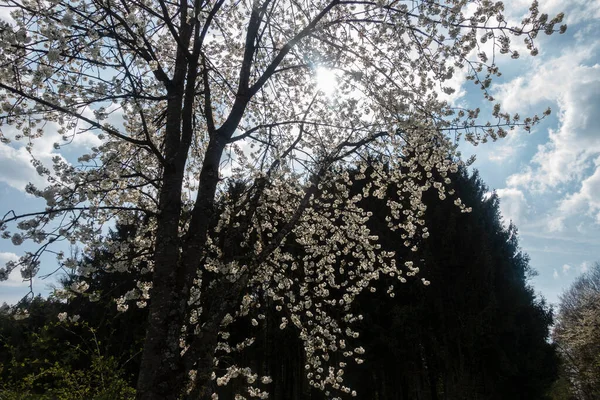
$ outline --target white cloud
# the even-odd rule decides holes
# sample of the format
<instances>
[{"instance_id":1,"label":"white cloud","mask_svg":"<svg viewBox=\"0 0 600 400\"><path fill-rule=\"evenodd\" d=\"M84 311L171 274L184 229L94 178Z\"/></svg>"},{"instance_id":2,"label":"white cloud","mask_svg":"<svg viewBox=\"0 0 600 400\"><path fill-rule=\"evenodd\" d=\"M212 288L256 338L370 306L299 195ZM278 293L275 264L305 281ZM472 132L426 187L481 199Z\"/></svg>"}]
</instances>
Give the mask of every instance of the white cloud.
<instances>
[{"instance_id":1,"label":"white cloud","mask_svg":"<svg viewBox=\"0 0 600 400\"><path fill-rule=\"evenodd\" d=\"M590 267L590 263L587 261L585 261L580 264L580 270L582 273L586 273L589 269Z\"/></svg>"},{"instance_id":2,"label":"white cloud","mask_svg":"<svg viewBox=\"0 0 600 400\"><path fill-rule=\"evenodd\" d=\"M557 270L555 268L553 272L553 277L555 280L559 278L559 274Z\"/></svg>"},{"instance_id":3,"label":"white cloud","mask_svg":"<svg viewBox=\"0 0 600 400\"><path fill-rule=\"evenodd\" d=\"M598 44L584 44L574 46L560 56L549 60L539 60L532 65L529 73L497 87L496 95L502 102L505 109L510 112L516 112L524 108L541 109L543 105L555 102L558 107L559 129L549 131L549 142L538 147L537 153L533 158L534 171L529 170L508 178L516 184L526 185L539 190L544 190L580 177L593 156L600 153L600 97L600 65L596 64L590 65L597 56Z\"/></svg>"},{"instance_id":4,"label":"white cloud","mask_svg":"<svg viewBox=\"0 0 600 400\"><path fill-rule=\"evenodd\" d=\"M596 0L571 0L567 1L561 0L544 0L540 2L540 8L542 12L549 13L551 18L559 12L565 12L565 18L563 22L569 24L575 24L600 18L600 3Z\"/></svg>"},{"instance_id":5,"label":"white cloud","mask_svg":"<svg viewBox=\"0 0 600 400\"><path fill-rule=\"evenodd\" d=\"M32 140L31 155L24 145L24 138L20 141L14 140L18 132L14 127L6 127L2 133L11 140L10 144L0 143L0 180L17 189L23 191L27 183L32 182L38 187L44 187L47 183L46 178L40 176L31 163L32 156L43 163L47 168L52 169L52 157L66 155L75 153L79 155L88 152L90 148L99 146L101 142L96 135L88 131L75 135L70 143L63 145L59 151L54 148L54 143L65 143L57 132L58 128L55 123L47 122L45 126L45 133L40 137Z\"/></svg>"},{"instance_id":6,"label":"white cloud","mask_svg":"<svg viewBox=\"0 0 600 400\"><path fill-rule=\"evenodd\" d=\"M513 187L522 186L527 186L529 182L533 181L533 173L532 168L529 166L524 169L524 171L516 174L511 175L507 178L506 182L508 186L515 186Z\"/></svg>"},{"instance_id":7,"label":"white cloud","mask_svg":"<svg viewBox=\"0 0 600 400\"><path fill-rule=\"evenodd\" d=\"M600 70L600 65L596 64L592 66L574 65L568 54L537 70L535 76L516 79L502 88L499 97L503 98L507 110L517 109L519 103L527 102L534 104L555 100L558 106L559 130L549 130L549 140L545 145L540 145L530 167L523 172L509 177L507 181L514 185L526 186L531 189L543 191L571 181L581 179L592 158L600 153Z\"/></svg>"},{"instance_id":8,"label":"white cloud","mask_svg":"<svg viewBox=\"0 0 600 400\"><path fill-rule=\"evenodd\" d=\"M24 282L21 273L20 268L14 268L6 281L0 281L0 304L5 302L8 304L15 304L21 300L30 293L29 281ZM9 252L0 252L0 268L4 268L7 261L17 261L19 257L15 253ZM34 286L37 280L35 277L32 282ZM43 294L47 294L47 289L41 293Z\"/></svg>"},{"instance_id":9,"label":"white cloud","mask_svg":"<svg viewBox=\"0 0 600 400\"><path fill-rule=\"evenodd\" d=\"M491 161L500 164L512 158L514 158L519 148L508 144L504 143L503 144L495 147L493 153L490 154L488 158Z\"/></svg>"},{"instance_id":10,"label":"white cloud","mask_svg":"<svg viewBox=\"0 0 600 400\"><path fill-rule=\"evenodd\" d=\"M528 73L521 74L509 82L494 85L494 96L502 102L503 109L511 113L522 112L524 107L529 108L557 100L562 94L571 90L571 84L583 81L589 74L587 63L594 58L598 48L598 44L592 42L579 45L574 44L557 57L548 56L544 57L528 58L528 65L523 66L528 69Z\"/></svg>"},{"instance_id":11,"label":"white cloud","mask_svg":"<svg viewBox=\"0 0 600 400\"><path fill-rule=\"evenodd\" d=\"M540 12L549 14L550 19L560 12L565 12L565 17L562 23L573 24L583 22L592 19L596 19L600 17L600 3L596 0L539 0L539 8ZM509 2L505 0L506 11L512 19L522 18L527 12L532 3L532 0L512 0Z\"/></svg>"},{"instance_id":12,"label":"white cloud","mask_svg":"<svg viewBox=\"0 0 600 400\"><path fill-rule=\"evenodd\" d=\"M456 71L453 75L452 78L444 82L443 87L449 87L455 90L452 94L448 94L442 91L440 87L436 86L435 89L438 95L441 100L446 100L450 104L454 106L459 106L463 97L465 96L466 92L465 85L466 81L465 78L467 75L467 71L466 67L461 70Z\"/></svg>"},{"instance_id":13,"label":"white cloud","mask_svg":"<svg viewBox=\"0 0 600 400\"><path fill-rule=\"evenodd\" d=\"M547 229L551 232L560 232L564 231L565 227L565 217L563 216L558 216L554 215L556 216L551 216L546 222Z\"/></svg>"},{"instance_id":14,"label":"white cloud","mask_svg":"<svg viewBox=\"0 0 600 400\"><path fill-rule=\"evenodd\" d=\"M521 129L516 129L510 132L506 138L494 144L493 151L491 151L487 158L494 163L500 164L518 159L518 154L526 145L525 141L523 140L524 136Z\"/></svg>"},{"instance_id":15,"label":"white cloud","mask_svg":"<svg viewBox=\"0 0 600 400\"><path fill-rule=\"evenodd\" d=\"M19 287L24 288L28 286L28 282L23 282L19 268L15 268L9 276L8 280L4 281L0 281L0 287ZM0 252L0 268L4 268L5 264L9 261L17 261L19 257L15 253L7 252Z\"/></svg>"},{"instance_id":16,"label":"white cloud","mask_svg":"<svg viewBox=\"0 0 600 400\"><path fill-rule=\"evenodd\" d=\"M38 175L35 169L31 163L31 157L24 147L15 148L5 144L0 144L0 180L17 189L23 191L26 184L31 182L40 187L44 187L45 179Z\"/></svg>"},{"instance_id":17,"label":"white cloud","mask_svg":"<svg viewBox=\"0 0 600 400\"><path fill-rule=\"evenodd\" d=\"M559 211L565 215L573 215L583 211L586 212L595 217L596 222L600 224L600 157L598 157L595 162L595 172L590 176L582 181L579 191L569 195L562 200L559 206Z\"/></svg>"},{"instance_id":18,"label":"white cloud","mask_svg":"<svg viewBox=\"0 0 600 400\"><path fill-rule=\"evenodd\" d=\"M0 265L2 265L9 261L13 261L18 259L18 257L15 253L7 252L0 252Z\"/></svg>"},{"instance_id":19,"label":"white cloud","mask_svg":"<svg viewBox=\"0 0 600 400\"><path fill-rule=\"evenodd\" d=\"M559 123L548 131L548 141L537 146L537 151L520 172L511 175L506 179L507 189L518 189L531 196L544 194L544 199L552 199L554 209L548 213L549 204L546 200L539 215L544 215L545 225L550 232L560 232L565 230L569 218L586 214L594 218L600 225L600 63L600 42L590 39L596 35L583 36L577 33L569 48L556 57L545 55L531 63L529 72L496 87L495 95L502 103L505 110L512 113L520 110L531 113L551 105ZM559 2L550 1L540 7L549 9L550 13L558 10ZM571 2L575 10L586 5L593 6L589 2L582 0ZM600 1L588 11L600 19ZM586 19L580 16L579 21Z\"/></svg>"},{"instance_id":20,"label":"white cloud","mask_svg":"<svg viewBox=\"0 0 600 400\"><path fill-rule=\"evenodd\" d=\"M564 264L562 267L563 274L565 274L566 275L571 268L571 265L567 264Z\"/></svg>"},{"instance_id":21,"label":"white cloud","mask_svg":"<svg viewBox=\"0 0 600 400\"><path fill-rule=\"evenodd\" d=\"M12 25L16 24L14 20L9 13L16 9L13 7L7 7L3 5L0 9L0 19L5 21Z\"/></svg>"},{"instance_id":22,"label":"white cloud","mask_svg":"<svg viewBox=\"0 0 600 400\"><path fill-rule=\"evenodd\" d=\"M514 188L497 189L496 192L500 199L500 211L506 222L511 221L518 225L524 221L529 207L524 194L521 190Z\"/></svg>"}]
</instances>

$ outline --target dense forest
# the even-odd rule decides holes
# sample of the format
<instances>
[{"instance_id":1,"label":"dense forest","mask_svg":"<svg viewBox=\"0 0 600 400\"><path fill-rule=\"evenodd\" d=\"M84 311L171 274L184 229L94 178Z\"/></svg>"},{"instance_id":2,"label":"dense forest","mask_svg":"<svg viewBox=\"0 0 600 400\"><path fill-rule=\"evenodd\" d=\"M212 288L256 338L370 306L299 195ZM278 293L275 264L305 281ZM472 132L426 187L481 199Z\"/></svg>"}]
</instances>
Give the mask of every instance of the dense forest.
<instances>
[{"instance_id":1,"label":"dense forest","mask_svg":"<svg viewBox=\"0 0 600 400\"><path fill-rule=\"evenodd\" d=\"M331 352L335 363L348 363L343 381L353 390L348 393L323 392L311 386L311 377L304 370L304 347L293 325L282 326L285 312L265 296L267 314L259 316L261 324L255 324L251 315L236 321L221 351L228 352L220 368L249 366L259 375L268 375L273 379L267 386L273 399L323 399L331 397L392 400L525 399L578 399L567 376L558 373L569 370L560 360L556 345L550 342L550 328L553 323L553 312L527 283L532 273L527 256L520 251L516 226L502 226L497 195L489 192L476 173L469 177L464 171L456 174L452 188L472 210L466 213L451 202L439 200L437 192L426 192L426 225L431 233L416 252L403 246L400 234L383 237L382 246L395 251L399 260L412 261L420 270L413 277L409 272L395 292L388 289L400 281L396 276L381 277L374 292L365 290L352 303L350 314L361 315L356 342L366 349L359 364L354 361L356 354L348 357ZM132 275L99 268L90 273L81 268L77 274L64 277L63 284L49 299L36 298L28 302L29 317L15 322L6 306L0 316L0 392L2 399L133 399L147 317L146 308L131 307L125 312L119 312L113 299L126 294L131 285ZM375 214L368 226L374 234L386 231L384 217L377 218L382 200L367 196L360 205ZM243 383L241 375L226 386L214 385L220 399L234 399ZM136 226L119 226L111 235L125 244L136 234ZM248 337L249 331L255 342L242 351L236 351L235 343ZM111 253L100 251L92 262L101 266L110 259ZM74 288L82 284L90 285L89 295L74 295ZM357 183L352 191L359 192L365 183ZM302 260L301 247L292 250Z\"/></svg>"}]
</instances>

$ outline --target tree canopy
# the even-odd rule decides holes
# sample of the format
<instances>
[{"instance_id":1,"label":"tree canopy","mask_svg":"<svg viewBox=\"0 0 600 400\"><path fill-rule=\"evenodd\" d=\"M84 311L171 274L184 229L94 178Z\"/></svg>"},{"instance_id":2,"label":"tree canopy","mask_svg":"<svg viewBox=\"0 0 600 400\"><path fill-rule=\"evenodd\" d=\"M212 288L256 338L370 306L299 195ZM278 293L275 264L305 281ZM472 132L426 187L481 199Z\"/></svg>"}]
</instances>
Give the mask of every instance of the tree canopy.
<instances>
[{"instance_id":1,"label":"tree canopy","mask_svg":"<svg viewBox=\"0 0 600 400\"><path fill-rule=\"evenodd\" d=\"M569 289L561 296L557 322L553 334L553 339L557 344L564 363L562 372L571 393L578 399L586 400L597 398L600 394L600 336L598 330L600 326L600 263L595 263L589 270L576 279Z\"/></svg>"},{"instance_id":2,"label":"tree canopy","mask_svg":"<svg viewBox=\"0 0 600 400\"><path fill-rule=\"evenodd\" d=\"M564 32L561 14L550 18L533 3L526 18L517 23L505 20L502 2L456 0L448 1L264 1L62 0L5 0L2 5L12 8L13 23L0 22L0 88L2 141L21 140L34 147L36 138L57 131L64 138L54 146L60 148L79 135L95 135L103 143L75 161L56 156L51 167L33 158L38 173L48 181L46 188L28 184L26 191L45 200L47 209L22 215L6 212L0 225L3 237L18 245L28 239L40 245L0 271L2 279L18 266L27 280L38 274L40 254L61 241L82 242L89 253L106 244L117 259L109 268L123 272L138 268L139 282L119 300L119 309L149 306L149 321L137 388L139 399L174 399L186 392L192 397L211 398L213 375L220 361L213 356L230 323L259 306L255 292L262 291L289 314L285 321L298 327L307 357L307 372L314 375L313 385L324 390L345 391L341 364L330 364L328 350L357 335L352 327L360 318L347 313L350 303L381 274L415 274L419 267L389 251L381 251L380 238L366 226L372 215L357 204L364 197L384 198L390 184L398 187L399 199L385 201L387 230L402 232L405 247L415 250L426 235L422 194L430 188L468 212L462 200L447 192L448 173L458 169L455 140L460 136L474 143L505 136L508 129L521 125L528 129L541 118L507 115L495 104L488 124L479 120L480 109L460 109L442 98L454 74L466 74L491 102L491 78L500 74L495 59L500 53L520 57L511 45L511 36L522 36L531 55L538 53L534 41L538 33ZM101 234L107 223L135 224L144 219L134 242L124 246ZM314 77L321 70L333 71L336 83L334 96L325 92ZM305 250L302 273L285 246L291 238ZM333 265L346 253L358 259L339 276ZM350 194L353 178L370 181L361 194ZM235 195L225 189L228 179L248 183ZM252 373L232 365L217 382L227 382L233 374ZM341 352L360 362L360 347ZM67 268L77 264L59 253L59 261ZM259 383L248 388L255 397L262 394ZM361 172L350 179L348 166Z\"/></svg>"}]
</instances>

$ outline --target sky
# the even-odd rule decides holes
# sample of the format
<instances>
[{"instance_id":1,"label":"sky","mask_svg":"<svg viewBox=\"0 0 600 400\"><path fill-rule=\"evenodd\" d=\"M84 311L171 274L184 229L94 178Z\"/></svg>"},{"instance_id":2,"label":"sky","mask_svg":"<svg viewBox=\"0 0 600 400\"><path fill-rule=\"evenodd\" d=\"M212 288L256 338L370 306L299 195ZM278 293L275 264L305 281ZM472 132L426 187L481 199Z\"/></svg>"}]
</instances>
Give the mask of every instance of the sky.
<instances>
[{"instance_id":1,"label":"sky","mask_svg":"<svg viewBox=\"0 0 600 400\"><path fill-rule=\"evenodd\" d=\"M518 38L513 39L523 57L517 60L504 59L499 64L503 76L492 83L491 93L509 113L519 112L523 116L542 113L549 106L553 113L529 133L522 130L513 131L506 138L474 147L467 144L460 145L464 158L474 154L478 157L474 165L489 188L497 193L501 200L501 210L505 223L511 221L518 227L521 249L530 256L530 266L538 273L529 283L552 304L557 304L561 293L582 273L589 269L596 261L600 262L600 39L600 0L540 0L540 9L552 16L563 11L568 29L564 35L538 36L539 55L531 58ZM23 212L44 208L43 203L23 192L26 182L39 182L40 178L31 164L29 155L22 145L0 143L0 217L8 210ZM22 282L18 271L14 271L9 280L0 283L0 302L14 303L29 291L29 286ZM457 93L452 99L456 104L476 106L484 100L472 83L456 80ZM92 146L98 145L97 138L91 134L78 136L62 155L67 157L83 153ZM52 146L58 139L50 134L36 142L33 152L39 159L49 161L56 151ZM8 240L0 240L0 265L29 249L27 244L16 247ZM529 5L525 0L506 1L508 18L518 21ZM34 289L36 293L48 294L54 278L35 278ZM54 257L48 254L42 261L44 274L50 272L57 266Z\"/></svg>"},{"instance_id":2,"label":"sky","mask_svg":"<svg viewBox=\"0 0 600 400\"><path fill-rule=\"evenodd\" d=\"M529 133L517 130L504 139L476 147L462 146L464 155L476 154L477 160L474 166L491 190L495 190L501 200L500 207L505 222L512 221L518 227L521 249L530 256L530 266L539 274L531 280L531 285L551 303L556 304L560 295L578 275L586 271L596 262L600 262L600 39L600 2L596 0L577 0L559 1L540 1L540 10L551 15L563 11L568 29L564 35L538 36L540 54L536 57L523 56L518 60L509 60L500 65L503 76L492 85L492 94L509 113L519 112L522 116L542 113L546 107L552 108L552 114ZM459 100L472 104L476 93L463 84L464 96ZM526 2L507 2L507 7Z\"/></svg>"}]
</instances>

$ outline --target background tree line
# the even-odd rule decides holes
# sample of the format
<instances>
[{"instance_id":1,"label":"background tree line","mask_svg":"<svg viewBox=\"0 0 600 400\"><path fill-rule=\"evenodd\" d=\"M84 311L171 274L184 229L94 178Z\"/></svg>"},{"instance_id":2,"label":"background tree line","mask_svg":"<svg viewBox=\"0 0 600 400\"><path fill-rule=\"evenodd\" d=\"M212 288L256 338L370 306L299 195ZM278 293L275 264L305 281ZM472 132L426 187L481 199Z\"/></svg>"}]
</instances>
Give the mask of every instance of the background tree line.
<instances>
[{"instance_id":1,"label":"background tree line","mask_svg":"<svg viewBox=\"0 0 600 400\"><path fill-rule=\"evenodd\" d=\"M561 297L561 302L553 334L553 338L563 361L560 378L555 385L555 399L567 399L590 400L600 398L600 263L595 263L591 268L579 277Z\"/></svg>"},{"instance_id":2,"label":"background tree line","mask_svg":"<svg viewBox=\"0 0 600 400\"><path fill-rule=\"evenodd\" d=\"M387 294L389 287L398 283L397 277L383 277L378 283L376 293L364 292L354 301L350 313L364 316L359 325L360 341L366 351L363 364L356 364L335 353L335 362L349 362L343 381L355 391L358 398L407 400L496 399L592 399L597 393L592 388L598 369L597 347L581 343L596 336L592 319L598 316L598 266L564 296L554 337L559 349L549 342L552 311L526 282L531 273L527 256L520 251L516 227L502 227L496 194L491 195L476 173L470 176L462 171L455 176L452 188L473 210L466 214L450 202L440 200L437 193L427 193L425 219L431 233L416 253L402 246L401 234L382 237L382 247L396 250L399 260L413 260L427 279L424 284L420 277L408 276L393 298ZM0 388L3 398L83 398L129 398L133 396L147 316L146 309L132 308L125 313L117 312L113 299L126 294L131 274L105 271L101 267L90 274L65 277L61 293L68 293L80 281L93 285L86 296L73 296L66 302L56 297L45 300L38 297L30 302L30 318L14 322L6 312L0 316ZM249 316L234 323L228 342L235 343L251 335L256 341L243 351L230 350L220 367L224 369L229 365L249 365L257 374L271 376L270 399L321 399L333 396L310 387L305 371L303 344L291 327L280 329L282 314L273 304L265 304L268 311L257 328ZM386 231L384 215L377 215L383 201L369 196L361 205L375 214L368 226L375 235ZM248 383L240 375L225 386L214 386L221 399L233 398ZM136 226L118 226L112 237L125 243L136 235ZM102 265L112 256L107 252L99 252L93 262ZM360 192L365 181L356 181L353 192ZM289 250L301 259L302 247ZM586 364L576 368L571 360ZM585 301L581 301L581 291L586 291ZM100 294L98 298L88 298L94 293ZM568 341L577 336L576 344ZM352 391L342 396L353 397Z\"/></svg>"}]
</instances>

